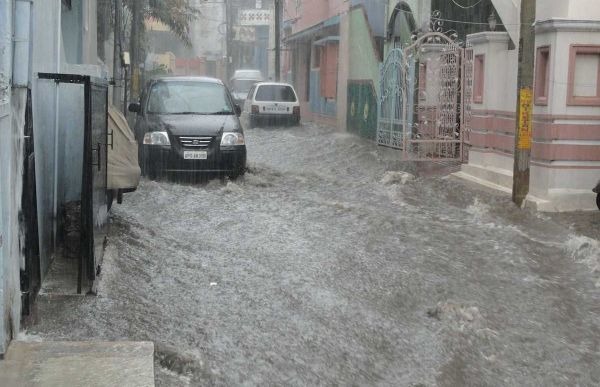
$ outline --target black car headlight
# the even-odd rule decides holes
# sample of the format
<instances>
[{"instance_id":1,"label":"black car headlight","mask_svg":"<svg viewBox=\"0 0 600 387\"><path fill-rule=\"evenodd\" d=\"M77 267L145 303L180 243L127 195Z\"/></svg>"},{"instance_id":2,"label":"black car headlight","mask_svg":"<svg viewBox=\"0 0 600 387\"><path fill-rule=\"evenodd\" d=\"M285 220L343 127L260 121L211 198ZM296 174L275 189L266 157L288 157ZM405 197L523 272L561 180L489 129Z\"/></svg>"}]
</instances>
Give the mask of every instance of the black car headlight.
<instances>
[{"instance_id":1,"label":"black car headlight","mask_svg":"<svg viewBox=\"0 0 600 387\"><path fill-rule=\"evenodd\" d=\"M162 132L158 131L160 132L149 132L144 135L143 144L146 145L152 145L167 146L171 145L167 132Z\"/></svg>"},{"instance_id":2,"label":"black car headlight","mask_svg":"<svg viewBox=\"0 0 600 387\"><path fill-rule=\"evenodd\" d=\"M221 147L239 146L244 145L245 145L245 139L243 134L242 133L234 132L225 132L222 136L221 143Z\"/></svg>"}]
</instances>

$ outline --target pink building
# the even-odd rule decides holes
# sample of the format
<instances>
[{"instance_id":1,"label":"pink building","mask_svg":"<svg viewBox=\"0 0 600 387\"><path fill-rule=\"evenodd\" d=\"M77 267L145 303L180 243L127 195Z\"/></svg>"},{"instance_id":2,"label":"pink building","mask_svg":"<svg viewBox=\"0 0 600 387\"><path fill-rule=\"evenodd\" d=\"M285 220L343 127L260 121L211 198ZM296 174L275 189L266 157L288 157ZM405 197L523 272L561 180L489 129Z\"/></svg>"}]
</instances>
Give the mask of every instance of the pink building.
<instances>
[{"instance_id":1,"label":"pink building","mask_svg":"<svg viewBox=\"0 0 600 387\"><path fill-rule=\"evenodd\" d=\"M288 0L285 3L285 39L287 52L283 62L284 77L295 85L302 104L302 115L306 119L329 123L334 125L338 123L338 105L341 101L339 93L345 93L345 88L340 87L340 71L345 72L340 67L340 27L341 15L348 12L349 6L348 2L341 0L324 1L320 0L306 0L302 1Z\"/></svg>"},{"instance_id":2,"label":"pink building","mask_svg":"<svg viewBox=\"0 0 600 387\"><path fill-rule=\"evenodd\" d=\"M543 211L595 210L595 195L591 190L600 178L600 3L596 0L575 0L545 1L539 0L535 28L536 50L536 74L534 94L534 123L531 150L531 186L527 204ZM458 175L510 193L512 187L517 79L518 52L512 43L518 40L518 28L508 28L506 32L487 32L471 35L469 39L475 51L475 90L469 160ZM503 12L503 23L509 26L518 24L518 4Z\"/></svg>"}]
</instances>

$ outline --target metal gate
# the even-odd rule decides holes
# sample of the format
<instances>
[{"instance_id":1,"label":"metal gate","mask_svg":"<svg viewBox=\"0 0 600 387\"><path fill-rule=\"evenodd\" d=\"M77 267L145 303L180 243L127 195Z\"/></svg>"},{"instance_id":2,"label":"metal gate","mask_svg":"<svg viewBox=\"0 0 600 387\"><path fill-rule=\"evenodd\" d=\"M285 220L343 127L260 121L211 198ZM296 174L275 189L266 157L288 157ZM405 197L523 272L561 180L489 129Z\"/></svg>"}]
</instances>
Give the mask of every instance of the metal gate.
<instances>
[{"instance_id":1,"label":"metal gate","mask_svg":"<svg viewBox=\"0 0 600 387\"><path fill-rule=\"evenodd\" d=\"M404 158L410 160L464 160L465 152L464 145L469 126L472 92L473 57L471 49L465 49L455 41L455 35L449 35L438 32L429 32L416 38L413 44L405 48L396 48L390 51L383 65L381 76L381 90L378 111L377 144L402 150Z\"/></svg>"},{"instance_id":2,"label":"metal gate","mask_svg":"<svg viewBox=\"0 0 600 387\"><path fill-rule=\"evenodd\" d=\"M113 145L108 140L108 81L89 76L73 74L38 73L39 80L52 80L58 85L65 85L83 87L83 114L84 118L83 127L77 132L69 134L82 139L83 148L80 156L72 154L74 164L81 163L80 218L80 246L79 259L77 263L77 293L95 290L95 280L100 271L103 258L108 228L108 215L106 191L107 187L107 161L108 147ZM71 94L79 97L79 91Z\"/></svg>"}]
</instances>

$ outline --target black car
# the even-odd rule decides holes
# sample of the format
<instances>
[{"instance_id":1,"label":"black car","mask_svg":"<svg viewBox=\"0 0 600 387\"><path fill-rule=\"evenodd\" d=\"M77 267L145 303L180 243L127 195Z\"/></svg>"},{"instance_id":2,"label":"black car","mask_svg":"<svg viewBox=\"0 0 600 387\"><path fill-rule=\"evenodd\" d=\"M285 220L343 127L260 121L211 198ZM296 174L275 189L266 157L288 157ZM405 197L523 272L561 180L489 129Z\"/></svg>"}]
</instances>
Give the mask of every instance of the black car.
<instances>
[{"instance_id":1,"label":"black car","mask_svg":"<svg viewBox=\"0 0 600 387\"><path fill-rule=\"evenodd\" d=\"M138 114L135 129L136 138L139 144L140 165L143 174L152 178L169 173L184 173L213 172L227 175L234 178L244 173L246 166L246 150L244 134L239 118L242 109L233 102L232 96L224 84L218 79L199 77L169 77L150 81L142 94L140 103L134 103L129 106L129 110Z\"/></svg>"}]
</instances>

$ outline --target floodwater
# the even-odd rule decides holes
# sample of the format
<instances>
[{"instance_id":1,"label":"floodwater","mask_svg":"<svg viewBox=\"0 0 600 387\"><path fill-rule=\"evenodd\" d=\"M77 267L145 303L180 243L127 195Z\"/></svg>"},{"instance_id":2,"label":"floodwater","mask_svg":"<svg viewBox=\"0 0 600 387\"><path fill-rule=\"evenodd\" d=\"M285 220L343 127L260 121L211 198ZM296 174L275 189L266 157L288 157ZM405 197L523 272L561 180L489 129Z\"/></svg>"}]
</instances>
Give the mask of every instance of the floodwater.
<instances>
[{"instance_id":1,"label":"floodwater","mask_svg":"<svg viewBox=\"0 0 600 387\"><path fill-rule=\"evenodd\" d=\"M591 386L600 384L600 242L600 214L542 215L514 208L508 197L433 173L419 174L419 168L396 161L397 152L378 148L354 136L311 125L301 127L247 130L250 171L235 182L216 179L205 184L143 181L136 193L126 195L124 204L113 209L111 230L97 297L39 298L39 319L28 332L48 340L150 340L156 342L156 385L190 385L301 386L308 385L449 386ZM403 170L418 174L416 178L397 172Z\"/></svg>"}]
</instances>

